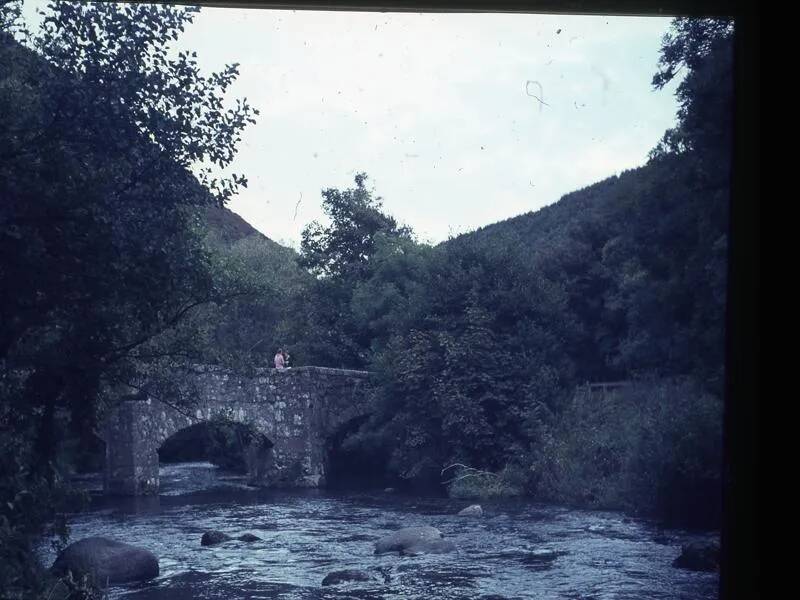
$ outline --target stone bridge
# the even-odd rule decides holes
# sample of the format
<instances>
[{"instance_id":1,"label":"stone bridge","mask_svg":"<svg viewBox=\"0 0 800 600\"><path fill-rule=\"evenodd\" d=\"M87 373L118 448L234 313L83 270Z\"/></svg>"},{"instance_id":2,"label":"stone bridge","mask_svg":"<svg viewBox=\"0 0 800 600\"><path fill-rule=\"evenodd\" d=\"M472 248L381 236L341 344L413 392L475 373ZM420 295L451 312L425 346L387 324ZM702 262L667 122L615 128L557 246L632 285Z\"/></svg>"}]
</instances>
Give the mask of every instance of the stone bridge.
<instances>
[{"instance_id":1,"label":"stone bridge","mask_svg":"<svg viewBox=\"0 0 800 600\"><path fill-rule=\"evenodd\" d=\"M318 487L325 484L327 439L354 419L369 414L368 372L308 366L284 370L262 369L250 378L232 374L219 369L207 367L195 376L192 385L196 400L189 409L172 406L143 394L121 401L102 421L99 434L106 444L105 491L110 494L139 495L159 493L159 448L170 436L192 425L218 419L246 424L263 441L248 448L247 457L251 478L270 486Z\"/></svg>"}]
</instances>

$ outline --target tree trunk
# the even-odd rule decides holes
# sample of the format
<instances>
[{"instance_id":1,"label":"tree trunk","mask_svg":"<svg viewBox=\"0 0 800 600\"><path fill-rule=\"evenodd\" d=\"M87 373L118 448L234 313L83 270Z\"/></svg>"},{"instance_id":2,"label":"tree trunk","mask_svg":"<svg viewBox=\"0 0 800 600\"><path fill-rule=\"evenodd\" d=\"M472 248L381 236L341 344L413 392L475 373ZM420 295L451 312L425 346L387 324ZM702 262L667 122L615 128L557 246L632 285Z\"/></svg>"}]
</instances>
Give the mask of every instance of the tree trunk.
<instances>
[{"instance_id":1,"label":"tree trunk","mask_svg":"<svg viewBox=\"0 0 800 600\"><path fill-rule=\"evenodd\" d=\"M66 383L66 379L60 370L42 368L37 370L27 379L24 398L34 415L37 409L43 409L36 425L36 438L34 442L34 462L32 466L33 472L45 475L48 481L52 482L53 473L49 466L55 459L58 443L55 419L55 411L57 400L61 395Z\"/></svg>"}]
</instances>

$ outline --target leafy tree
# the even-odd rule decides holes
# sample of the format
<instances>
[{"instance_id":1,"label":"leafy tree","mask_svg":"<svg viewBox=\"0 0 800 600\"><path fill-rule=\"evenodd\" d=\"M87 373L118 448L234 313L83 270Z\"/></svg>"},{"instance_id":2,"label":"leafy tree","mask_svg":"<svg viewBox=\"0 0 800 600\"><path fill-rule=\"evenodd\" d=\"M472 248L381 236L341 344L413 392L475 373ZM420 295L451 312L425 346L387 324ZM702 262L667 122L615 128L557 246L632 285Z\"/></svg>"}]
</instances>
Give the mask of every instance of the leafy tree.
<instances>
[{"instance_id":1,"label":"leafy tree","mask_svg":"<svg viewBox=\"0 0 800 600\"><path fill-rule=\"evenodd\" d=\"M4 3L0 15L0 255L0 362L3 368L2 445L21 444L14 461L2 461L0 519L29 524L29 529L12 529L8 536L26 535L58 507L46 504L62 486L56 459L63 425L57 415L66 409L75 430L89 437L103 391L119 382L148 376L165 356L193 359L192 333L185 327L187 317L200 308L247 292L249 288L220 274L204 242L199 209L224 202L246 181L238 175L219 175L231 162L242 130L257 114L244 100L226 109L224 98L237 73L235 64L207 77L200 74L194 54L169 55L169 46L191 20L197 9L127 4L52 2L45 11L43 30L31 36L20 23L18 3ZM22 487L53 490L52 494L37 493L38 500L26 508L14 500ZM19 555L13 555L11 564L19 566Z\"/></svg>"},{"instance_id":2,"label":"leafy tree","mask_svg":"<svg viewBox=\"0 0 800 600\"><path fill-rule=\"evenodd\" d=\"M677 126L668 131L654 151L644 186L636 193L642 200L621 218L633 225L614 242L628 247L625 267L614 272L626 274L618 286L628 313L628 333L620 346L619 363L635 369L644 366L652 371L658 362L671 374L693 373L716 393L722 392L728 215L732 145L732 59L733 23L728 20L677 18L663 41L658 71L653 79L654 88L661 89L685 69L685 76L675 91L679 105Z\"/></svg>"},{"instance_id":3,"label":"leafy tree","mask_svg":"<svg viewBox=\"0 0 800 600\"><path fill-rule=\"evenodd\" d=\"M250 292L211 309L212 314L198 315L198 320L214 324L211 346L219 355L219 360L240 366L246 365L263 366L270 365L277 345L290 348L293 363L306 362L302 345L304 338L295 321L298 303L313 283L313 278L298 265L298 257L292 249L284 248L261 236L251 235L230 245L212 241L218 262L216 269L231 280L229 287L247 287Z\"/></svg>"},{"instance_id":4,"label":"leafy tree","mask_svg":"<svg viewBox=\"0 0 800 600\"><path fill-rule=\"evenodd\" d=\"M661 142L652 152L655 157L670 153L679 154L695 150L695 158L703 162L696 167L711 176L716 170L713 186L727 186L732 143L733 81L732 77L734 24L731 20L711 19L676 18L662 43L659 69L651 81L655 89L662 89L683 71L687 72L675 91L678 102L678 126L667 131Z\"/></svg>"},{"instance_id":5,"label":"leafy tree","mask_svg":"<svg viewBox=\"0 0 800 600\"><path fill-rule=\"evenodd\" d=\"M314 221L303 230L301 246L302 257L301 264L320 276L347 278L363 277L376 250L376 241L379 234L401 237L410 237L410 229L397 225L395 219L381 212L381 198L374 198L372 192L366 188L367 174L359 173L354 178L356 187L342 191L331 188L322 191L324 211L331 221L330 225L324 226Z\"/></svg>"},{"instance_id":6,"label":"leafy tree","mask_svg":"<svg viewBox=\"0 0 800 600\"><path fill-rule=\"evenodd\" d=\"M3 33L4 158L0 172L4 200L0 243L9 259L2 267L2 324L0 355L10 366L42 372L42 385L58 388L41 392L31 388L29 395L50 405L71 380L96 379L148 341L172 327L192 309L226 293L215 283L193 207L225 200L244 180L206 181L213 193L195 180L188 167L201 161L223 167L231 161L239 133L255 112L245 103L223 111L222 97L235 76L235 66L208 78L201 77L194 58L185 53L168 59L167 42L181 33L195 11L162 6L53 3L46 14L42 31L33 40L34 54ZM26 381L34 387L40 379L35 374ZM27 106L25 111L10 110L12 106Z\"/></svg>"},{"instance_id":7,"label":"leafy tree","mask_svg":"<svg viewBox=\"0 0 800 600\"><path fill-rule=\"evenodd\" d=\"M370 354L374 355L385 347L390 338L400 332L408 331L429 309L430 268L433 264L434 249L430 246L419 243L408 237L382 234L376 235L374 253L371 259L370 276L355 283L350 303L350 312L354 321L360 323L370 341Z\"/></svg>"},{"instance_id":8,"label":"leafy tree","mask_svg":"<svg viewBox=\"0 0 800 600\"><path fill-rule=\"evenodd\" d=\"M33 45L49 62L82 83L73 93L82 94L83 107L78 114L91 115L97 127L103 125L100 115L106 114L117 123L120 114L137 130L141 138L150 140L157 151L128 176L127 186L153 185L153 180L174 170L175 164L185 168L196 167L204 193L210 192L218 204L223 205L247 181L243 176L214 177L214 168L225 169L233 160L243 130L258 113L246 100L236 99L232 107L225 108L225 95L238 75L238 64L227 65L222 71L205 76L201 73L195 52L182 51L170 56L170 42L177 39L198 12L198 7L178 8L164 5L56 2L51 2L44 18L43 29ZM53 117L56 122L67 115L57 109ZM73 112L79 106L68 105ZM100 110L102 103L106 103L106 110Z\"/></svg>"},{"instance_id":9,"label":"leafy tree","mask_svg":"<svg viewBox=\"0 0 800 600\"><path fill-rule=\"evenodd\" d=\"M570 362L562 343L570 328L570 318L562 318L566 305L563 290L543 277L509 239L495 239L491 244L453 243L442 245L430 256L423 285L415 286L406 303L421 309L411 312L415 320L398 320L396 333L376 355L373 365L378 374L379 411L367 428L378 428L393 445L390 469L400 478L438 484L442 467L452 462L464 462L474 467L498 469L518 459L543 413L555 409L571 376ZM369 444L369 432L363 435Z\"/></svg>"},{"instance_id":10,"label":"leafy tree","mask_svg":"<svg viewBox=\"0 0 800 600\"><path fill-rule=\"evenodd\" d=\"M370 278L375 270L374 262L394 244L408 243L413 239L410 229L398 225L395 219L381 211L381 199L373 196L373 192L366 188L367 174L360 173L355 176L356 187L342 191L335 189L322 190L323 208L331 223L326 226L314 221L305 228L302 235L300 264L317 277L305 298L299 299L297 312L306 323L306 355L326 364L344 367L363 367L368 361L371 342L371 332L368 324L361 320L364 315L355 313L351 305L356 287Z\"/></svg>"}]
</instances>

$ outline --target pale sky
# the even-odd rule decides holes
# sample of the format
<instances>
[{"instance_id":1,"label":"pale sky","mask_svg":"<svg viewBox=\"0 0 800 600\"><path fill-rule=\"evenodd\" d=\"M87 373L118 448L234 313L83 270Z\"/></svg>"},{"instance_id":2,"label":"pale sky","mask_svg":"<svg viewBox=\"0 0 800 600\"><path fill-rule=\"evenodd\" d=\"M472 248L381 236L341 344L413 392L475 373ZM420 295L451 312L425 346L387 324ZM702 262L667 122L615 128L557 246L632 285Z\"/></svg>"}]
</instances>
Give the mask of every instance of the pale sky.
<instances>
[{"instance_id":1,"label":"pale sky","mask_svg":"<svg viewBox=\"0 0 800 600\"><path fill-rule=\"evenodd\" d=\"M669 27L670 18L533 15L377 13L205 8L176 45L196 51L202 68L215 71L227 63L240 62L240 78L232 88L231 97L246 97L262 114L246 131L232 170L247 176L250 184L228 206L271 239L298 248L302 227L313 219L323 220L320 189L352 187L355 172L366 171L387 212L414 229L421 241L433 242L551 204L565 194L645 162L648 152L674 122L676 106L673 94L675 84L656 92L649 85L655 71L661 39Z\"/></svg>"}]
</instances>

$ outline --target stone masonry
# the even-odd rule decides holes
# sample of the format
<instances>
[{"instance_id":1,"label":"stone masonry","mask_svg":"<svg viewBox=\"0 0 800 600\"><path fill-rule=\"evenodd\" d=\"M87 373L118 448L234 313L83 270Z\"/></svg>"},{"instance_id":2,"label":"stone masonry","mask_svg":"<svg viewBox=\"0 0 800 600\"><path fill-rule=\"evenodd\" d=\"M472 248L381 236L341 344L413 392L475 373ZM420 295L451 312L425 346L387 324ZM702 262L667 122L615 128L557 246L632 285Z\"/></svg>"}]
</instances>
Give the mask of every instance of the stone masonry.
<instances>
[{"instance_id":1,"label":"stone masonry","mask_svg":"<svg viewBox=\"0 0 800 600\"><path fill-rule=\"evenodd\" d=\"M195 376L196 401L190 408L178 409L152 398L140 396L121 401L103 420L100 433L106 443L105 492L111 494L134 495L158 494L159 468L158 449L168 437L189 426L218 418L245 424L268 439L272 446L253 450L249 456L258 463L250 471L264 485L279 487L317 487L325 485L326 439L347 422L370 413L367 372L309 366L284 370L264 369L249 378L208 366Z\"/></svg>"}]
</instances>

